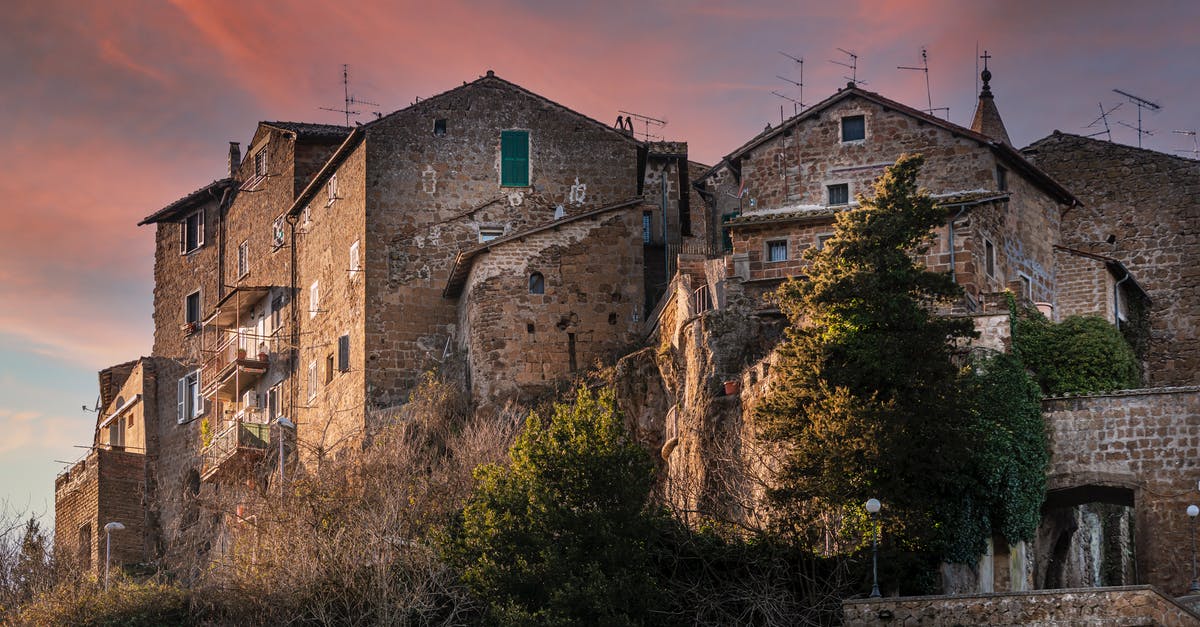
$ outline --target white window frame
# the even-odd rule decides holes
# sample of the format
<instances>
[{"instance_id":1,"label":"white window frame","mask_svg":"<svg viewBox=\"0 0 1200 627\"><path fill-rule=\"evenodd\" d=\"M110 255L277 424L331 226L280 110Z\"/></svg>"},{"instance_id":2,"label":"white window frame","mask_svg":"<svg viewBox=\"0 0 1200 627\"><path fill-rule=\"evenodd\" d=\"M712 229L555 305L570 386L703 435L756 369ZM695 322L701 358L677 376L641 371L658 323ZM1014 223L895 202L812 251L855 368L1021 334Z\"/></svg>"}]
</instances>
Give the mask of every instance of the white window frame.
<instances>
[{"instance_id":1,"label":"white window frame","mask_svg":"<svg viewBox=\"0 0 1200 627\"><path fill-rule=\"evenodd\" d=\"M186 255L198 250L204 246L204 240L205 212L203 208L187 215L180 224L180 255ZM188 248L188 237L189 225L194 217L196 220L196 246Z\"/></svg>"},{"instance_id":2,"label":"white window frame","mask_svg":"<svg viewBox=\"0 0 1200 627\"><path fill-rule=\"evenodd\" d=\"M338 191L338 178L336 173L331 175L326 184L326 190L327 198L326 207L331 206L339 198Z\"/></svg>"},{"instance_id":3,"label":"white window frame","mask_svg":"<svg viewBox=\"0 0 1200 627\"><path fill-rule=\"evenodd\" d=\"M185 325L189 333L197 330L203 319L203 297L201 289L197 289L185 295L184 310ZM189 318L189 302L193 295L196 297L196 318L193 320Z\"/></svg>"},{"instance_id":4,"label":"white window frame","mask_svg":"<svg viewBox=\"0 0 1200 627\"><path fill-rule=\"evenodd\" d=\"M481 226L479 229L479 242L483 243L498 239L505 235L505 230L503 227L489 226Z\"/></svg>"},{"instance_id":5,"label":"white window frame","mask_svg":"<svg viewBox=\"0 0 1200 627\"><path fill-rule=\"evenodd\" d=\"M319 280L312 282L310 289L310 319L315 318L319 310Z\"/></svg>"},{"instance_id":6,"label":"white window frame","mask_svg":"<svg viewBox=\"0 0 1200 627\"><path fill-rule=\"evenodd\" d=\"M765 262L770 263L776 263L788 261L790 257L789 252L788 240L784 239L776 239L774 240L769 240L765 242L766 250L766 257ZM772 250L777 248L782 247L783 254L782 258L778 259L772 258Z\"/></svg>"},{"instance_id":7,"label":"white window frame","mask_svg":"<svg viewBox=\"0 0 1200 627\"><path fill-rule=\"evenodd\" d=\"M318 364L316 360L311 360L308 369L308 399L310 402L316 398L318 390Z\"/></svg>"},{"instance_id":8,"label":"white window frame","mask_svg":"<svg viewBox=\"0 0 1200 627\"><path fill-rule=\"evenodd\" d=\"M252 159L254 170L254 177L257 181L268 177L269 163L269 159L268 146L264 145L253 153Z\"/></svg>"},{"instance_id":9,"label":"white window frame","mask_svg":"<svg viewBox=\"0 0 1200 627\"><path fill-rule=\"evenodd\" d=\"M283 247L286 241L286 235L284 227L285 221L285 217L280 215L272 222L272 244L273 250L277 250L282 247Z\"/></svg>"},{"instance_id":10,"label":"white window frame","mask_svg":"<svg viewBox=\"0 0 1200 627\"><path fill-rule=\"evenodd\" d=\"M984 245L984 266L985 274L990 278L995 278L996 274L997 258L995 244L990 238L983 237Z\"/></svg>"},{"instance_id":11,"label":"white window frame","mask_svg":"<svg viewBox=\"0 0 1200 627\"><path fill-rule=\"evenodd\" d=\"M204 401L200 391L200 370L193 370L177 381L177 423L182 424L198 418L204 414Z\"/></svg>"},{"instance_id":12,"label":"white window frame","mask_svg":"<svg viewBox=\"0 0 1200 627\"><path fill-rule=\"evenodd\" d=\"M851 205L854 198L851 184L847 181L832 181L825 184L827 206L834 207L847 207ZM837 186L842 186L843 184L846 188L846 201L843 203L833 203L832 200L831 188Z\"/></svg>"},{"instance_id":13,"label":"white window frame","mask_svg":"<svg viewBox=\"0 0 1200 627\"><path fill-rule=\"evenodd\" d=\"M243 240L239 245L238 250L237 265L238 279L241 279L245 277L249 274L249 257L248 240Z\"/></svg>"},{"instance_id":14,"label":"white window frame","mask_svg":"<svg viewBox=\"0 0 1200 627\"><path fill-rule=\"evenodd\" d=\"M349 246L349 268L350 278L352 279L356 278L361 270L360 241L356 240Z\"/></svg>"}]
</instances>

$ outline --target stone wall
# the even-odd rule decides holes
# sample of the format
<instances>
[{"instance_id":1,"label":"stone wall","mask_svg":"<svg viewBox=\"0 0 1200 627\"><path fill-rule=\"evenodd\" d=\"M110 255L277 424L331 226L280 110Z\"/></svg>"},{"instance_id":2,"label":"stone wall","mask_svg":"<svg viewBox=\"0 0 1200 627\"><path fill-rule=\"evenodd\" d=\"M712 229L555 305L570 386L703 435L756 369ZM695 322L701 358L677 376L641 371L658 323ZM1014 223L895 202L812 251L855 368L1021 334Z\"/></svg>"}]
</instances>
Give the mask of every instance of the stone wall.
<instances>
[{"instance_id":1,"label":"stone wall","mask_svg":"<svg viewBox=\"0 0 1200 627\"><path fill-rule=\"evenodd\" d=\"M1115 280L1103 262L1060 249L1056 251L1058 289L1055 302L1055 312L1059 320L1074 315L1097 315L1115 324L1112 293Z\"/></svg>"},{"instance_id":2,"label":"stone wall","mask_svg":"<svg viewBox=\"0 0 1200 627\"><path fill-rule=\"evenodd\" d=\"M1105 395L1049 399L1043 405L1052 447L1051 466L1048 473L1048 503L1120 502L1132 495L1136 519L1134 523L1135 535L1136 573L1138 583L1153 584L1173 594L1183 594L1190 580L1189 531L1186 506L1200 503L1195 483L1200 473L1200 387L1135 390ZM1049 547L1038 546L1038 555L1048 554Z\"/></svg>"},{"instance_id":3,"label":"stone wall","mask_svg":"<svg viewBox=\"0 0 1200 627\"><path fill-rule=\"evenodd\" d=\"M1064 245L1112 257L1123 263L1150 296L1150 338L1146 374L1151 385L1187 385L1200 383L1200 194L1200 162L1105 141L1056 132L1024 149L1029 158L1076 194L1084 204L1065 213L1062 231Z\"/></svg>"},{"instance_id":4,"label":"stone wall","mask_svg":"<svg viewBox=\"0 0 1200 627\"><path fill-rule=\"evenodd\" d=\"M939 596L849 600L843 603L843 621L845 625L926 625L935 626L980 625L1090 625L1179 627L1200 624L1200 615L1193 612L1152 586L1129 586L1112 588L1063 590L946 597Z\"/></svg>"},{"instance_id":5,"label":"stone wall","mask_svg":"<svg viewBox=\"0 0 1200 627\"><path fill-rule=\"evenodd\" d=\"M121 522L126 530L112 532L111 558L114 565L145 562L149 556L146 534L146 518L143 503L143 484L146 457L141 454L108 449L94 449L87 457L55 479L55 528L56 550L71 558L78 558L82 567L94 573L103 573L106 544L104 526L110 522Z\"/></svg>"}]
</instances>

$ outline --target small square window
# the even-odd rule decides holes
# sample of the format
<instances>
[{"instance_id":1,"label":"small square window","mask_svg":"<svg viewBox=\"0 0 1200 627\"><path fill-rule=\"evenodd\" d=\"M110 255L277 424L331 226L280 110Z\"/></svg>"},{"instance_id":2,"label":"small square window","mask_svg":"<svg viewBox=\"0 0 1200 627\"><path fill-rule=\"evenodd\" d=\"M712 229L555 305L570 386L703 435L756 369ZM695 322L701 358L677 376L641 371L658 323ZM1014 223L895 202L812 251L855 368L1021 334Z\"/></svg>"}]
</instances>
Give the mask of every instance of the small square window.
<instances>
[{"instance_id":1,"label":"small square window","mask_svg":"<svg viewBox=\"0 0 1200 627\"><path fill-rule=\"evenodd\" d=\"M181 225L180 240L180 246L181 254L186 254L198 249L204 244L204 211L200 210L187 216Z\"/></svg>"},{"instance_id":2,"label":"small square window","mask_svg":"<svg viewBox=\"0 0 1200 627\"><path fill-rule=\"evenodd\" d=\"M532 272L529 277L529 290L530 294L545 294L545 280L543 275L539 272Z\"/></svg>"},{"instance_id":3,"label":"small square window","mask_svg":"<svg viewBox=\"0 0 1200 627\"><path fill-rule=\"evenodd\" d=\"M827 186L828 200L828 205L845 205L849 203L849 197L848 184L842 183Z\"/></svg>"},{"instance_id":4,"label":"small square window","mask_svg":"<svg viewBox=\"0 0 1200 627\"><path fill-rule=\"evenodd\" d=\"M788 259L787 240L785 240L767 242L767 262L782 262Z\"/></svg>"},{"instance_id":5,"label":"small square window","mask_svg":"<svg viewBox=\"0 0 1200 627\"><path fill-rule=\"evenodd\" d=\"M481 243L491 241L501 237L504 235L504 229L496 227L481 227L479 230L479 240Z\"/></svg>"},{"instance_id":6,"label":"small square window","mask_svg":"<svg viewBox=\"0 0 1200 627\"><path fill-rule=\"evenodd\" d=\"M996 165L996 182L998 191L1008 191L1007 174L1007 169L1002 166Z\"/></svg>"},{"instance_id":7,"label":"small square window","mask_svg":"<svg viewBox=\"0 0 1200 627\"><path fill-rule=\"evenodd\" d=\"M248 241L244 241L238 246L237 269L237 276L240 280L248 274L249 266Z\"/></svg>"},{"instance_id":8,"label":"small square window","mask_svg":"<svg viewBox=\"0 0 1200 627\"><path fill-rule=\"evenodd\" d=\"M314 281L310 287L310 319L317 315L319 308L319 281Z\"/></svg>"},{"instance_id":9,"label":"small square window","mask_svg":"<svg viewBox=\"0 0 1200 627\"><path fill-rule=\"evenodd\" d=\"M854 116L846 116L841 119L841 142L859 141L865 139L865 116L860 115Z\"/></svg>"},{"instance_id":10,"label":"small square window","mask_svg":"<svg viewBox=\"0 0 1200 627\"><path fill-rule=\"evenodd\" d=\"M434 135L438 137L442 137L446 135L447 129L447 119L435 119L434 130Z\"/></svg>"},{"instance_id":11,"label":"small square window","mask_svg":"<svg viewBox=\"0 0 1200 627\"><path fill-rule=\"evenodd\" d=\"M815 246L817 250L823 249L828 241L834 237L834 234L830 233L825 233L823 234L818 234L816 237L816 242Z\"/></svg>"},{"instance_id":12,"label":"small square window","mask_svg":"<svg viewBox=\"0 0 1200 627\"><path fill-rule=\"evenodd\" d=\"M984 239L984 246L985 266L986 274L990 277L995 277L996 254L994 245L990 240Z\"/></svg>"}]
</instances>

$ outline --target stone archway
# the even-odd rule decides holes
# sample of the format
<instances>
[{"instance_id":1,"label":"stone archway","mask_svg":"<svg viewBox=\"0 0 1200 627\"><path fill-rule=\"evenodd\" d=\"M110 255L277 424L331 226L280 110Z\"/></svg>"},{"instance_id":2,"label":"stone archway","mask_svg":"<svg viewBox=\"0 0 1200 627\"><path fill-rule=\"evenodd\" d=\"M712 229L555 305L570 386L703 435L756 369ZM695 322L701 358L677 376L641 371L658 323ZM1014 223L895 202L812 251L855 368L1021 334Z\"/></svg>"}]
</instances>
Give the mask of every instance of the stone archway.
<instances>
[{"instance_id":1,"label":"stone archway","mask_svg":"<svg viewBox=\"0 0 1200 627\"><path fill-rule=\"evenodd\" d=\"M1038 589L1056 589L1132 585L1137 583L1135 527L1137 491L1127 478L1050 489L1042 509L1042 517L1035 543L1034 587ZM1062 484L1062 478L1050 484Z\"/></svg>"}]
</instances>

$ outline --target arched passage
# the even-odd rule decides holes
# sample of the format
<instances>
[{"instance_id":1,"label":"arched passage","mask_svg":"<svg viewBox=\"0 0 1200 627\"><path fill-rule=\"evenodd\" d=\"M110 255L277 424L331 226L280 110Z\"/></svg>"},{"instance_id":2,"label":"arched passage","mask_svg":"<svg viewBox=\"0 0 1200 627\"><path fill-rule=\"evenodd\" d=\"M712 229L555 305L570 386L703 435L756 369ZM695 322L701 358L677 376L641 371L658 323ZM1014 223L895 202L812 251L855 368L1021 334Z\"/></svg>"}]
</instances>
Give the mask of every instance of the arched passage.
<instances>
[{"instance_id":1,"label":"arched passage","mask_svg":"<svg viewBox=\"0 0 1200 627\"><path fill-rule=\"evenodd\" d=\"M1035 548L1036 553L1034 577L1035 587L1039 589L1056 589L1132 585L1137 583L1135 526L1137 499L1134 487L1125 482L1089 483L1054 488L1053 479L1042 512Z\"/></svg>"}]
</instances>

